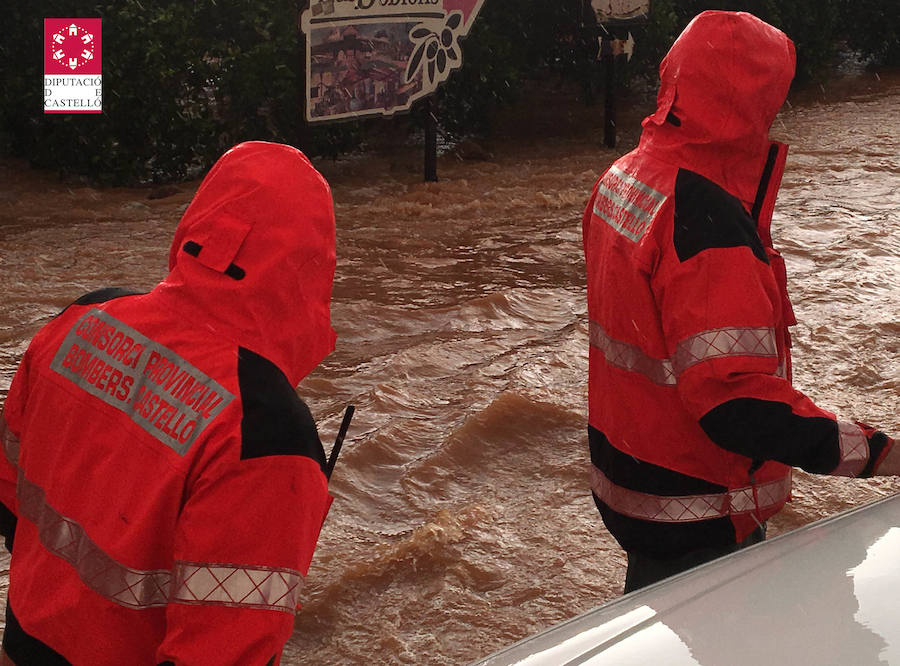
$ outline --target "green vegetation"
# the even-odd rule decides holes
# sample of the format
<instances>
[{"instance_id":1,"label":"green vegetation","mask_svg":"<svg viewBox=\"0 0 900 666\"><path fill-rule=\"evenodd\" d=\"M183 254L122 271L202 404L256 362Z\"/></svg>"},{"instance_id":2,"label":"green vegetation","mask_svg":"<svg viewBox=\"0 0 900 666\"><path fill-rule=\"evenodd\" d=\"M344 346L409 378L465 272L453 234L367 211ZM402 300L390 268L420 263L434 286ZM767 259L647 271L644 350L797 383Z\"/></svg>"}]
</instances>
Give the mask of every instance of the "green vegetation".
<instances>
[{"instance_id":1,"label":"green vegetation","mask_svg":"<svg viewBox=\"0 0 900 666\"><path fill-rule=\"evenodd\" d=\"M313 156L333 156L363 148L388 124L402 125L405 132L423 126L423 109L394 120L371 119L332 125L305 125L300 114L304 72L296 19L303 3L297 0L121 0L98 3L89 8L74 0L45 0L40 3L13 3L5 14L6 38L0 45L0 148L37 166L85 176L103 183L165 182L182 179L206 168L228 147L242 140L259 139L294 143ZM596 33L582 0L487 0L468 38L463 42L464 64L439 91L442 128L452 136L490 135L496 110L522 102L521 91L535 81L578 84L587 104L603 94L597 87ZM691 16L707 8L747 10L784 30L797 44L799 82L825 76L840 49L852 48L875 64L900 65L900 5L892 0L750 0L713 3L696 0L653 0L650 24L632 29L639 46L625 71L624 85L640 79L654 85L658 61ZM41 59L43 17L102 17L103 23L104 112L100 115L42 114Z\"/></svg>"}]
</instances>

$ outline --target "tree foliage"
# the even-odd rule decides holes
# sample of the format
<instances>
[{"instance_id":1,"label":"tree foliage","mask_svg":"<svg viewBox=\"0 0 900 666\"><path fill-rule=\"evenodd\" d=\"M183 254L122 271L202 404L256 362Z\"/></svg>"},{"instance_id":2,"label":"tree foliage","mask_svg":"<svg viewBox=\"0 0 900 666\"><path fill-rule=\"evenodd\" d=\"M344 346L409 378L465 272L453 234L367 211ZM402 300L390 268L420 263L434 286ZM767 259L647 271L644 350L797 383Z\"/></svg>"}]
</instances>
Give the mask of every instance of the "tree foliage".
<instances>
[{"instance_id":1,"label":"tree foliage","mask_svg":"<svg viewBox=\"0 0 900 666\"><path fill-rule=\"evenodd\" d=\"M849 45L877 64L889 66L900 66L900 4L894 0L840 0L839 8L842 21L841 30Z\"/></svg>"},{"instance_id":2,"label":"tree foliage","mask_svg":"<svg viewBox=\"0 0 900 666\"><path fill-rule=\"evenodd\" d=\"M111 183L178 180L208 165L226 149L241 140L258 139L297 143L301 134L300 107L303 76L297 29L298 5L290 0L204 0L147 2L128 0L96 4L90 9L72 0L45 0L41 3L15 3L6 14L15 38L0 44L0 60L3 64L0 115L6 146L13 154L27 157L35 166L86 174ZM43 16L100 17L103 21L104 112L98 115L42 114L41 88ZM331 145L332 153L346 148L341 139L324 129L317 141Z\"/></svg>"},{"instance_id":3,"label":"tree foliage","mask_svg":"<svg viewBox=\"0 0 900 666\"><path fill-rule=\"evenodd\" d=\"M361 147L387 123L414 128L423 124L422 104L406 118L390 121L374 119L331 125L306 125L302 120L303 56L296 26L301 0L108 0L91 5L73 0L44 0L40 3L13 3L5 13L7 38L0 45L0 147L39 166L84 175L103 182L121 183L177 181L204 169L226 149L241 140L260 139L293 143L313 155L336 155ZM443 129L453 135L490 134L497 109L528 102L520 96L528 81L579 82L587 103L597 96L597 26L592 23L588 0L487 0L463 46L464 64L439 91ZM900 64L900 5L882 0L727 0L716 3L700 0L653 0L650 23L633 31L639 45L626 70L626 81L642 78L655 83L657 64L681 29L700 11L711 8L749 11L787 32L797 46L799 80L807 80L823 73L841 44L848 44L874 60L888 64ZM41 86L43 17L99 17L103 19L104 112L98 115L42 114Z\"/></svg>"}]
</instances>

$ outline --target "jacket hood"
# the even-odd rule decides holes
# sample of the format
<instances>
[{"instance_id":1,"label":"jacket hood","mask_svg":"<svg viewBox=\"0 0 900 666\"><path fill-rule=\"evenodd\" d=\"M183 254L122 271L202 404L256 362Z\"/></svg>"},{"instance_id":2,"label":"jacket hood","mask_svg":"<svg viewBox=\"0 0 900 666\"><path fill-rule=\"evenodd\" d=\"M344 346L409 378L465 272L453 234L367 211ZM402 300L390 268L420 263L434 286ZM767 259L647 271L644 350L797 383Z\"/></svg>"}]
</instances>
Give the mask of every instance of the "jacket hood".
<instances>
[{"instance_id":1,"label":"jacket hood","mask_svg":"<svg viewBox=\"0 0 900 666\"><path fill-rule=\"evenodd\" d=\"M795 72L795 52L793 42L781 31L746 12L705 11L694 18L677 39L660 65L660 82L656 112L644 120L641 145L649 147L663 158L692 170L717 183L746 203L752 203L769 148L768 131L785 99Z\"/></svg>"},{"instance_id":2,"label":"jacket hood","mask_svg":"<svg viewBox=\"0 0 900 666\"><path fill-rule=\"evenodd\" d=\"M207 174L177 227L169 256L169 274L159 287L160 292L176 300L187 317L198 316L201 324L276 363L294 386L333 350L336 337L330 323L330 303L335 264L335 225L331 192L325 179L299 150L285 145L262 142L248 142L237 145L222 156Z\"/></svg>"}]
</instances>

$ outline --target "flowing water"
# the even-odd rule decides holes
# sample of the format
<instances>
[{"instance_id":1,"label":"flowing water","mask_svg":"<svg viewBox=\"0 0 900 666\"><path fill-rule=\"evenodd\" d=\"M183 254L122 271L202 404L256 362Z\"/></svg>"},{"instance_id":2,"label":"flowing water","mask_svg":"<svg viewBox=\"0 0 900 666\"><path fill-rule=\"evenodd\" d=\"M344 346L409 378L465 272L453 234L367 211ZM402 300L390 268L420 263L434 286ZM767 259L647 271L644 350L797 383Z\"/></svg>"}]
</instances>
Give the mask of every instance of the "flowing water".
<instances>
[{"instance_id":1,"label":"flowing water","mask_svg":"<svg viewBox=\"0 0 900 666\"><path fill-rule=\"evenodd\" d=\"M338 225L338 261L333 310L338 349L298 387L317 419L328 450L346 404L356 404L357 413L331 483L335 502L323 529L284 664L461 664L619 595L624 575L624 556L604 530L589 495L586 424L587 322L579 217L592 183L619 153L602 147L601 111L570 109L564 123L519 116L515 123L531 128L496 141L488 161L461 161L448 154L439 162L440 183L421 183L421 154L402 151L317 164L333 185ZM772 228L788 264L790 288L800 324L794 331L796 386L843 417L866 420L900 433L900 75L858 74L794 96L774 125L772 135L793 145ZM0 168L0 399L32 334L62 307L87 290L112 284L148 289L163 276L172 231L198 183L186 183L171 197L151 200L139 189L94 189L61 181L7 160ZM796 473L794 501L770 523L773 535L899 490L900 481L835 479ZM635 144L641 109L620 110L619 152Z\"/></svg>"}]
</instances>

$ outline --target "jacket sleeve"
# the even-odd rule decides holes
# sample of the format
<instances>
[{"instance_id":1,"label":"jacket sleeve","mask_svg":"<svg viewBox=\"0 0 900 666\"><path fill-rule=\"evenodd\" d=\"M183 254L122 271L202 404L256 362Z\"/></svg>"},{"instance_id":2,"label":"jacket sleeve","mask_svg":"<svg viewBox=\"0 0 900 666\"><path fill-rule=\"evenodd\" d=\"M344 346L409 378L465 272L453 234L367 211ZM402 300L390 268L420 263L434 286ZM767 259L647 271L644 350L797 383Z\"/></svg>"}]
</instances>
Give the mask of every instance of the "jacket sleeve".
<instances>
[{"instance_id":1,"label":"jacket sleeve","mask_svg":"<svg viewBox=\"0 0 900 666\"><path fill-rule=\"evenodd\" d=\"M324 455L311 414L282 377L283 385L261 383L251 388L242 380L242 414L239 445L228 437L199 464L200 470L192 481L176 529L172 591L166 614L167 634L157 654L157 663L188 664L279 664L282 649L291 634L299 596L330 501L323 471Z\"/></svg>"},{"instance_id":2,"label":"jacket sleeve","mask_svg":"<svg viewBox=\"0 0 900 666\"><path fill-rule=\"evenodd\" d=\"M870 441L858 425L842 422L798 391L784 375L787 354L782 292L769 261L774 252L765 249L756 232L755 223L736 199L699 178L684 178L676 187L676 203L671 247L666 248L655 279L661 307L662 324L683 404L715 444L758 461L774 460L815 473L854 476L871 472L871 463L880 453L878 441Z\"/></svg>"}]
</instances>

